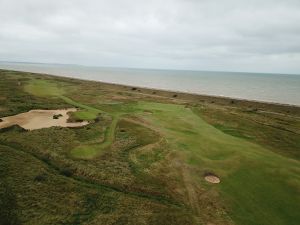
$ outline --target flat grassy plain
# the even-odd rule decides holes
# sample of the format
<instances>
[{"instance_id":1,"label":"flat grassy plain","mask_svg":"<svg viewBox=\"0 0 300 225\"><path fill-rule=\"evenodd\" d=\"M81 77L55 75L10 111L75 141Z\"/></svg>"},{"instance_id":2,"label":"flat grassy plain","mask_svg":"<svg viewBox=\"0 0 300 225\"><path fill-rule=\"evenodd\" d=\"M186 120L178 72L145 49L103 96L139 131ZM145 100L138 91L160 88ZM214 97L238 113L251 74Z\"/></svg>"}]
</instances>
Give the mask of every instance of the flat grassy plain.
<instances>
[{"instance_id":1,"label":"flat grassy plain","mask_svg":"<svg viewBox=\"0 0 300 225\"><path fill-rule=\"evenodd\" d=\"M214 225L222 224L253 225L298 225L300 220L300 109L297 107L177 93L52 76L21 72L0 70L0 117L14 115L34 109L56 109L77 107L78 111L71 115L71 121L90 120L88 126L73 128L53 127L30 131L14 126L0 130L0 224L191 224ZM208 183L204 178L207 174L215 174L222 181L218 184Z\"/></svg>"}]
</instances>

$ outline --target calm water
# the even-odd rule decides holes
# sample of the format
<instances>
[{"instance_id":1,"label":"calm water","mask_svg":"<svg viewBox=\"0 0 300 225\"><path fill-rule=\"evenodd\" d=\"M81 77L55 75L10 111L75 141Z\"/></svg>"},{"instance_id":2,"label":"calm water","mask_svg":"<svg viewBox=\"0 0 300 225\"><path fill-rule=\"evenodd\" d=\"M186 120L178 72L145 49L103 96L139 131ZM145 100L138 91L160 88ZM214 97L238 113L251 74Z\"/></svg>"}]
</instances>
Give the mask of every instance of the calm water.
<instances>
[{"instance_id":1,"label":"calm water","mask_svg":"<svg viewBox=\"0 0 300 225\"><path fill-rule=\"evenodd\" d=\"M217 72L193 71L157 70L108 68L71 65L34 64L8 63L0 63L0 68L34 72L46 73L84 79L94 80L106 82L145 87L203 94L219 96L224 96L245 99L273 102L288 104L300 105L300 75L269 74L247 73Z\"/></svg>"}]
</instances>

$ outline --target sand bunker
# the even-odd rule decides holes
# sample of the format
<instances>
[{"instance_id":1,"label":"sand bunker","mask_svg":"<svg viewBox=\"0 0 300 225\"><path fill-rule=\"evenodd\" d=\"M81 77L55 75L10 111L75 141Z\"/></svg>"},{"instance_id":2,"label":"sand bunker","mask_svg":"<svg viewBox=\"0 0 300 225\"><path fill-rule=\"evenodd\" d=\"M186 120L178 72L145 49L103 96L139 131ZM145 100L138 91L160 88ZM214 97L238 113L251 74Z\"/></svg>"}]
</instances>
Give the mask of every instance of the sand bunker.
<instances>
[{"instance_id":1,"label":"sand bunker","mask_svg":"<svg viewBox=\"0 0 300 225\"><path fill-rule=\"evenodd\" d=\"M205 178L205 180L211 183L218 184L216 183L220 183L220 180L217 176L213 175L206 175Z\"/></svg>"},{"instance_id":2,"label":"sand bunker","mask_svg":"<svg viewBox=\"0 0 300 225\"><path fill-rule=\"evenodd\" d=\"M28 130L32 130L51 127L55 126L66 127L77 127L87 125L88 123L87 121L72 123L68 123L67 121L69 117L68 112L73 112L77 110L76 108L68 108L70 109L50 110L31 110L25 113L18 114L13 116L5 117L1 118L3 122L0 122L0 128L3 128L8 127L14 125L18 125ZM56 115L62 115L55 119L52 117Z\"/></svg>"}]
</instances>

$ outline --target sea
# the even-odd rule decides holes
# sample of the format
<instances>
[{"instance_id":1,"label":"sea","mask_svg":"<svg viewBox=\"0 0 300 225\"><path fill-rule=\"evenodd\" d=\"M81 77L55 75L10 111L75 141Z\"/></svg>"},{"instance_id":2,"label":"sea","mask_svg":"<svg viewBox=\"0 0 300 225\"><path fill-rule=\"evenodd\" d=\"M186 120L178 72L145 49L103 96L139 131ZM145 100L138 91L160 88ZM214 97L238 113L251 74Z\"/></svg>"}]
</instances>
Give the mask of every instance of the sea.
<instances>
[{"instance_id":1,"label":"sea","mask_svg":"<svg viewBox=\"0 0 300 225\"><path fill-rule=\"evenodd\" d=\"M217 96L222 96L235 98L294 105L300 106L300 75L282 74L260 73L226 72L178 70L141 69L125 68L97 67L77 65L30 63L22 63L0 62L0 69L5 69L30 72L51 74L56 75L118 84L167 90L208 95Z\"/></svg>"}]
</instances>

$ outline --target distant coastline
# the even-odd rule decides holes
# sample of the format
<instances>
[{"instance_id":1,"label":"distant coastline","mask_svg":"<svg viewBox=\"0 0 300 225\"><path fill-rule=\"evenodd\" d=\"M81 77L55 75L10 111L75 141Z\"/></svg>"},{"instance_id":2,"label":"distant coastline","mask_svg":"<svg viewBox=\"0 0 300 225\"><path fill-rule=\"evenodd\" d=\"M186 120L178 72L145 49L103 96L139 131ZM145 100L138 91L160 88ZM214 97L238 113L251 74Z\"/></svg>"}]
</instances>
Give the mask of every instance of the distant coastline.
<instances>
[{"instance_id":1,"label":"distant coastline","mask_svg":"<svg viewBox=\"0 0 300 225\"><path fill-rule=\"evenodd\" d=\"M140 88L161 90L172 92L184 93L233 99L279 104L300 106L300 76L296 75L280 74L263 74L227 72L191 71L152 70L117 68L88 67L77 65L33 64L32 63L24 64L4 63L0 61L0 69L9 70L30 72L42 74L49 74L53 75L115 84L139 87Z\"/></svg>"},{"instance_id":2,"label":"distant coastline","mask_svg":"<svg viewBox=\"0 0 300 225\"><path fill-rule=\"evenodd\" d=\"M187 102L191 101L192 102L198 101L202 103L222 105L224 106L244 108L245 111L249 111L250 113L253 111L261 111L265 113L269 112L272 114L276 113L294 117L300 118L300 106L296 105L261 101L244 99L236 98L221 96L207 95L203 94L191 93L177 91L167 90L129 85L123 85L121 84L104 82L96 80L89 80L80 78L76 78L67 76L58 75L43 73L38 73L28 72L33 74L43 76L56 77L62 79L87 82L94 82L105 86L112 89L134 91L138 93L148 95L152 97L154 96L168 98L180 99ZM7 71L18 72L23 73L28 71L21 71L2 69L0 67L0 71Z\"/></svg>"},{"instance_id":3,"label":"distant coastline","mask_svg":"<svg viewBox=\"0 0 300 225\"><path fill-rule=\"evenodd\" d=\"M8 64L15 65L20 65L24 64L25 65L29 65L56 66L60 67L71 66L79 67L94 68L106 69L123 70L137 70L162 71L173 71L194 72L204 72L208 73L217 72L232 74L236 73L249 74L264 74L277 75L300 76L300 73L277 73L265 72L245 71L227 71L213 70L215 71L209 70L205 70L179 69L159 68L154 68L124 67L104 66L85 65L81 64L63 63L51 63L37 62L17 61L10 61L0 60L0 66L3 65L10 65Z\"/></svg>"}]
</instances>

